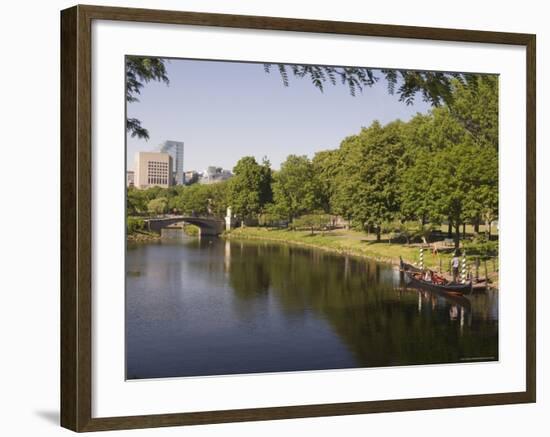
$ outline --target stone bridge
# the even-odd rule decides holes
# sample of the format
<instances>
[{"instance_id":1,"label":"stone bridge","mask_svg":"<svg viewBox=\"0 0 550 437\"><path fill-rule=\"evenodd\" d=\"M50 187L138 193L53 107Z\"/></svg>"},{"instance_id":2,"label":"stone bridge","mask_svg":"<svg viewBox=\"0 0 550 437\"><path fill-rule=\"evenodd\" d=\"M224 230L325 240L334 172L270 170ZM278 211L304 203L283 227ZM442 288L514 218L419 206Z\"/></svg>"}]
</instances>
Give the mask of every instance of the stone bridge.
<instances>
[{"instance_id":1,"label":"stone bridge","mask_svg":"<svg viewBox=\"0 0 550 437\"><path fill-rule=\"evenodd\" d=\"M191 224L197 226L200 230L200 236L216 236L222 233L225 228L225 222L223 219L212 217L175 216L169 216L167 217L153 218L145 220L145 225L148 230L160 233L162 228L164 228L181 223Z\"/></svg>"}]
</instances>

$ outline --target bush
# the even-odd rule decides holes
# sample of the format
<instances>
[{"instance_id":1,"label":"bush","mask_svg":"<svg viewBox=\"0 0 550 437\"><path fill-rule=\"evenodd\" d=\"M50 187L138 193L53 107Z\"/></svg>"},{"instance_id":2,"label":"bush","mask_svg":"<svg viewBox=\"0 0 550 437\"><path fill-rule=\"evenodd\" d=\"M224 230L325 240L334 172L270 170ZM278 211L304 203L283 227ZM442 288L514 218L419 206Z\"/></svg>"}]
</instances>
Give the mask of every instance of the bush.
<instances>
[{"instance_id":1,"label":"bush","mask_svg":"<svg viewBox=\"0 0 550 437\"><path fill-rule=\"evenodd\" d=\"M196 237L200 235L200 230L197 226L189 224L185 224L183 227L183 230L186 235Z\"/></svg>"},{"instance_id":2,"label":"bush","mask_svg":"<svg viewBox=\"0 0 550 437\"><path fill-rule=\"evenodd\" d=\"M293 226L296 228L305 228L310 230L313 235L315 230L322 230L326 228L330 227L331 221L331 217L327 214L318 213L320 214L309 214L301 216L293 220Z\"/></svg>"},{"instance_id":3,"label":"bush","mask_svg":"<svg viewBox=\"0 0 550 437\"><path fill-rule=\"evenodd\" d=\"M150 213L158 215L166 213L168 209L168 200L164 197L160 197L149 201L147 205L147 208Z\"/></svg>"},{"instance_id":4,"label":"bush","mask_svg":"<svg viewBox=\"0 0 550 437\"><path fill-rule=\"evenodd\" d=\"M127 232L128 234L132 234L145 229L145 224L144 220L136 217L127 217Z\"/></svg>"},{"instance_id":5,"label":"bush","mask_svg":"<svg viewBox=\"0 0 550 437\"><path fill-rule=\"evenodd\" d=\"M472 255L479 255L483 259L488 259L498 255L498 241L492 241L488 240L485 234L478 234L473 240L464 242L464 246L467 254Z\"/></svg>"},{"instance_id":6,"label":"bush","mask_svg":"<svg viewBox=\"0 0 550 437\"><path fill-rule=\"evenodd\" d=\"M384 234L389 234L390 240L403 239L408 245L412 242L418 241L422 242L424 238L429 244L431 235L437 227L435 224L428 224L423 226L417 221L408 221L402 222L398 220L395 220L390 222L384 222L381 226L381 232Z\"/></svg>"}]
</instances>

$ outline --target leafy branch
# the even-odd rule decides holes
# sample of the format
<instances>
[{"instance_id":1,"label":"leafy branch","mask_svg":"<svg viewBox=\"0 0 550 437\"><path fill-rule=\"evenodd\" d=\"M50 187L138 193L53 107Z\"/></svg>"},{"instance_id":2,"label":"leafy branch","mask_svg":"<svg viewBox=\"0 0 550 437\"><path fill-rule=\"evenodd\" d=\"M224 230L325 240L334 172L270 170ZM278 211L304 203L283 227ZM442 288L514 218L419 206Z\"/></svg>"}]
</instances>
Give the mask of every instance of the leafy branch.
<instances>
[{"instance_id":1,"label":"leafy branch","mask_svg":"<svg viewBox=\"0 0 550 437\"><path fill-rule=\"evenodd\" d=\"M139 100L137 96L141 94L141 90L145 84L154 81L163 82L167 85L170 83L166 73L165 60L161 58L134 56L126 56L126 99L127 103L138 102ZM149 136L148 130L141 126L141 121L135 118L129 118L126 122L126 130L130 133L132 137L136 137L148 140Z\"/></svg>"}]
</instances>

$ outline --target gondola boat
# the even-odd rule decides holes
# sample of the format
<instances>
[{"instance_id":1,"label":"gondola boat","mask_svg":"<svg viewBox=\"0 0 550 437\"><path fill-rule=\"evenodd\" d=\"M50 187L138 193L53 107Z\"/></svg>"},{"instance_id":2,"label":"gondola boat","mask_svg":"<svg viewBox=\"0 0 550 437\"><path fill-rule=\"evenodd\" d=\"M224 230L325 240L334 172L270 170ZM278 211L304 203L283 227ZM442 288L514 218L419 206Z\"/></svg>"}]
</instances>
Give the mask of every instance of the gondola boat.
<instances>
[{"instance_id":1,"label":"gondola boat","mask_svg":"<svg viewBox=\"0 0 550 437\"><path fill-rule=\"evenodd\" d=\"M411 264L405 263L401 257L400 258L400 270L403 272L408 271L413 272L417 272L419 273L423 271L419 268Z\"/></svg>"},{"instance_id":2,"label":"gondola boat","mask_svg":"<svg viewBox=\"0 0 550 437\"><path fill-rule=\"evenodd\" d=\"M409 283L415 287L451 296L461 297L465 294L471 294L473 285L471 281L464 283L454 283L438 284L425 280L421 278L422 270L417 267L406 263L400 258L400 267Z\"/></svg>"}]
</instances>

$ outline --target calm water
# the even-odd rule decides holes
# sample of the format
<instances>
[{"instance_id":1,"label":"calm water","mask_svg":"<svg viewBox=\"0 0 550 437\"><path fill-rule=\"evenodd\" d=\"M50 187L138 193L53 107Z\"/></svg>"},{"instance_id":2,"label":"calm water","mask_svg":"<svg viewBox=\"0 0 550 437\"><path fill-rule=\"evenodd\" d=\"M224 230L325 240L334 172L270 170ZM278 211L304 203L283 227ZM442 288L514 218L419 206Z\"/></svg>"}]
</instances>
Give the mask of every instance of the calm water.
<instances>
[{"instance_id":1,"label":"calm water","mask_svg":"<svg viewBox=\"0 0 550 437\"><path fill-rule=\"evenodd\" d=\"M498 359L498 294L489 293L473 297L469 308L429 293L403 288L399 273L387 265L356 258L282 244L248 241L228 241L204 238L129 245L127 253L126 326L127 374L128 379L167 377L405 365L491 360Z\"/></svg>"}]
</instances>

